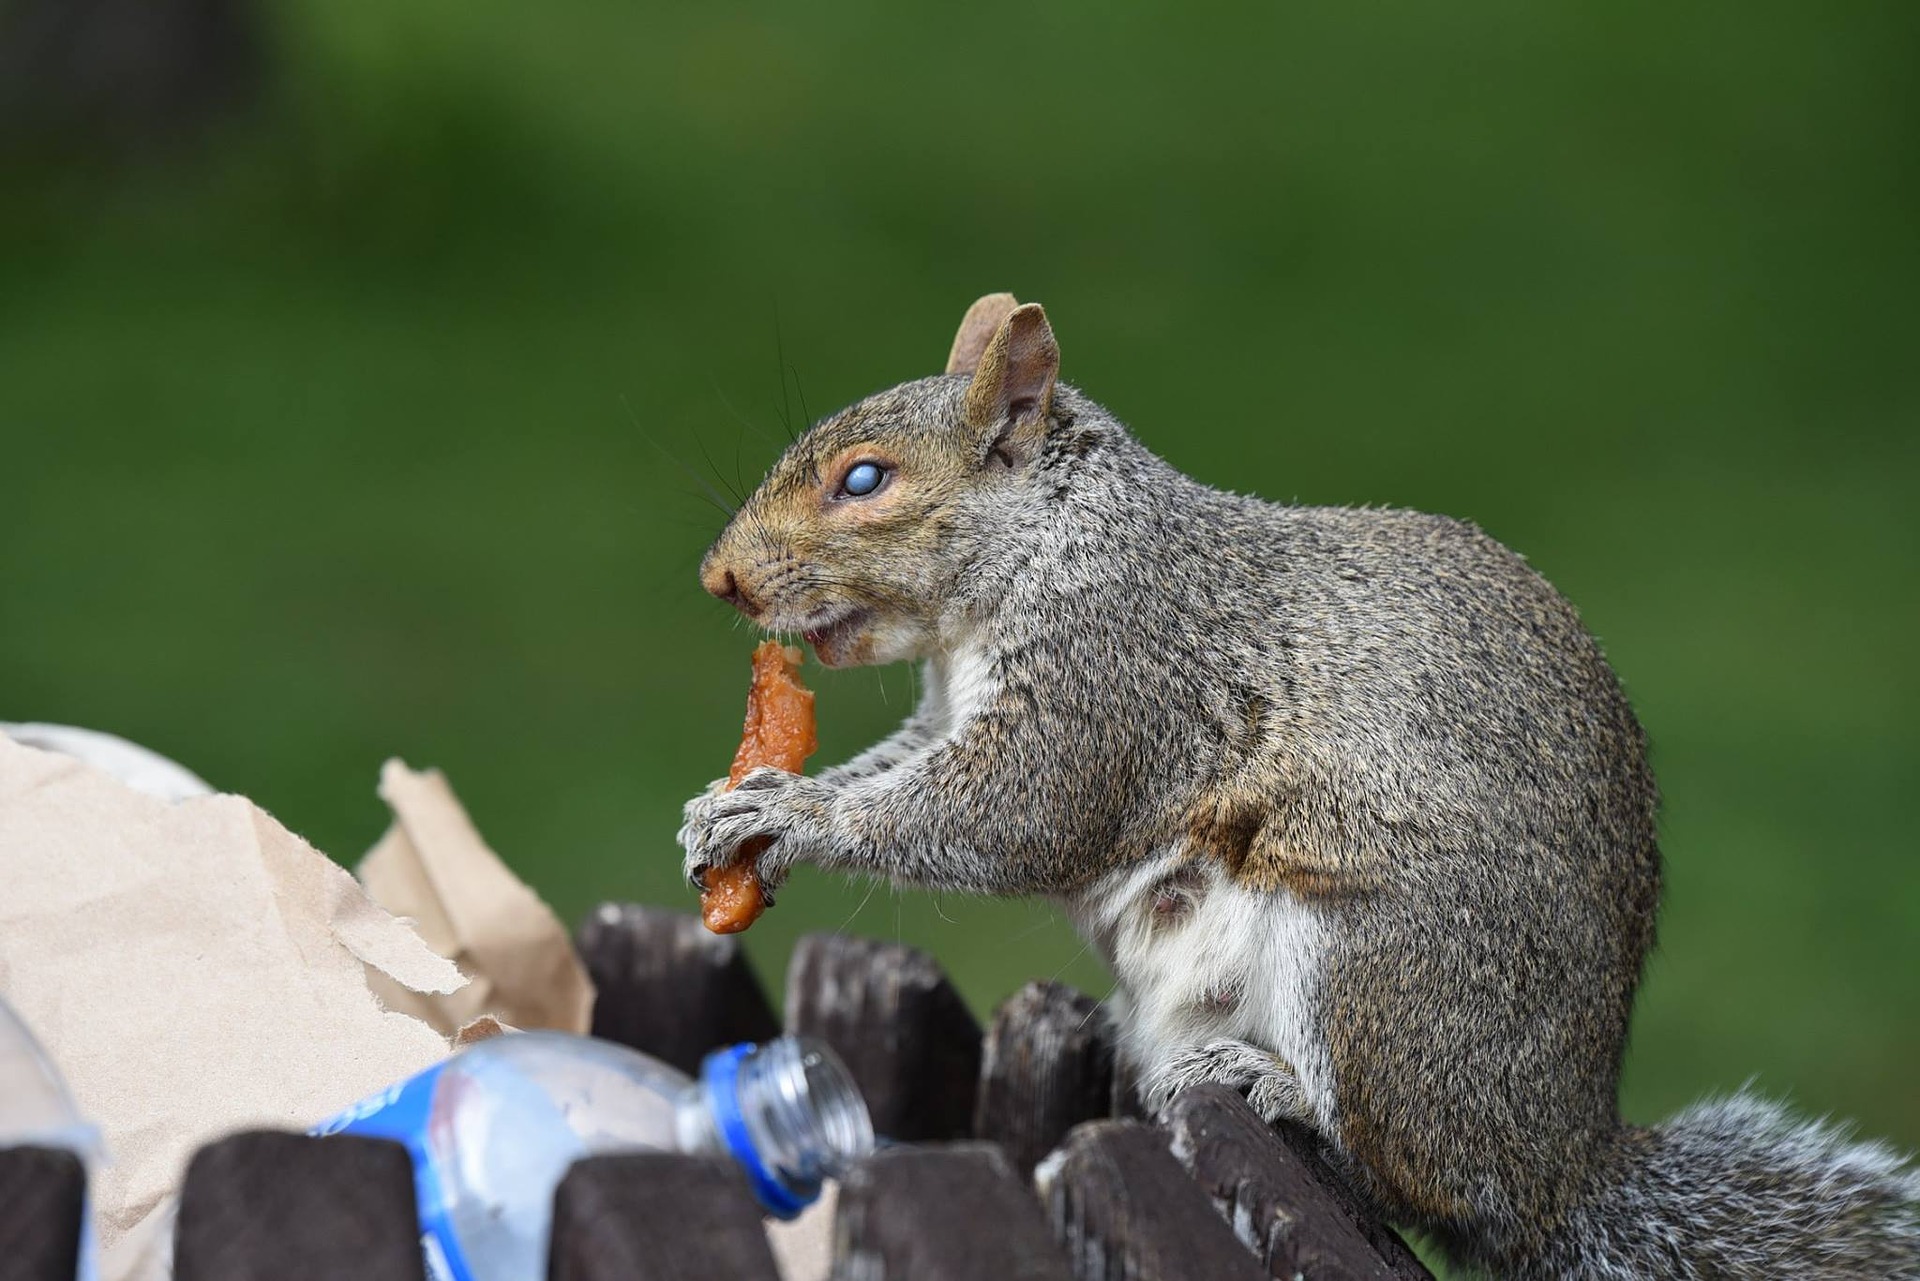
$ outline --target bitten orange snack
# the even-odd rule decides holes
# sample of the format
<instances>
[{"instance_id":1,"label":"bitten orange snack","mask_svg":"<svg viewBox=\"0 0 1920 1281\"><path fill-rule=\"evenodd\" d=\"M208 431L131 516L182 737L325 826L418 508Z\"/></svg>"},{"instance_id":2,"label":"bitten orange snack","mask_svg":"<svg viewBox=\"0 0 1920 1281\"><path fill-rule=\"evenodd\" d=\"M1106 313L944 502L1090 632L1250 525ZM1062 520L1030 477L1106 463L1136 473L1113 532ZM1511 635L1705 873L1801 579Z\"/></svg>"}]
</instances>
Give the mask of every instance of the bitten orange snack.
<instances>
[{"instance_id":1,"label":"bitten orange snack","mask_svg":"<svg viewBox=\"0 0 1920 1281\"><path fill-rule=\"evenodd\" d=\"M763 765L798 774L817 747L814 696L798 679L802 651L768 640L757 646L753 656L753 672L742 739L729 772L728 789L737 786L750 771ZM744 931L757 919L766 906L755 864L758 855L770 842L770 838L758 838L745 844L739 861L705 873L701 897L703 922L710 931L722 934Z\"/></svg>"}]
</instances>

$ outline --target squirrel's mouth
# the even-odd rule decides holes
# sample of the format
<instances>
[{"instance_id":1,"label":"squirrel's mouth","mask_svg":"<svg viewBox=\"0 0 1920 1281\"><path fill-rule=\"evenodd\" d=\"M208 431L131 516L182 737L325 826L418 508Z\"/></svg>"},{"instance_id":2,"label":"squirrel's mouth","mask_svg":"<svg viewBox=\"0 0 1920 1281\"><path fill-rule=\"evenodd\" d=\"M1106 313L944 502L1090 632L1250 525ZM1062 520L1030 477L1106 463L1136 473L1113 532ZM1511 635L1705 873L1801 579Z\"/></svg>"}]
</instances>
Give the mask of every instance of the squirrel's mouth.
<instances>
[{"instance_id":1,"label":"squirrel's mouth","mask_svg":"<svg viewBox=\"0 0 1920 1281\"><path fill-rule=\"evenodd\" d=\"M830 667L841 666L858 657L857 650L864 628L870 617L868 610L857 607L850 607L843 610L809 619L800 629L802 637L811 646L822 663Z\"/></svg>"}]
</instances>

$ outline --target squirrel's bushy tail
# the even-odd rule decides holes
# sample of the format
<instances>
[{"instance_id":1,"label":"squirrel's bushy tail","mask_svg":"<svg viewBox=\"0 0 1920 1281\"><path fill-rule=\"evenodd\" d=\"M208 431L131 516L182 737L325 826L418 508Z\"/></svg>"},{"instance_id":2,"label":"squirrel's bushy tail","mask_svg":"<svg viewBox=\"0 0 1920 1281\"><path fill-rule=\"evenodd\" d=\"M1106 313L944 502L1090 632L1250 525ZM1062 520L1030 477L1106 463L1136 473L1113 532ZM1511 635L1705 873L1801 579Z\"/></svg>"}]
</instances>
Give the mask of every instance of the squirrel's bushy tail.
<instances>
[{"instance_id":1,"label":"squirrel's bushy tail","mask_svg":"<svg viewBox=\"0 0 1920 1281\"><path fill-rule=\"evenodd\" d=\"M1920 1279L1920 1177L1886 1144L1851 1142L1847 1131L1823 1122L1796 1121L1783 1108L1745 1093L1694 1105L1657 1128L1623 1132L1607 1186L1573 1212L1555 1234L1549 1251L1520 1275L1529 1278L1645 1279L1770 1278L1891 1278Z\"/></svg>"}]
</instances>

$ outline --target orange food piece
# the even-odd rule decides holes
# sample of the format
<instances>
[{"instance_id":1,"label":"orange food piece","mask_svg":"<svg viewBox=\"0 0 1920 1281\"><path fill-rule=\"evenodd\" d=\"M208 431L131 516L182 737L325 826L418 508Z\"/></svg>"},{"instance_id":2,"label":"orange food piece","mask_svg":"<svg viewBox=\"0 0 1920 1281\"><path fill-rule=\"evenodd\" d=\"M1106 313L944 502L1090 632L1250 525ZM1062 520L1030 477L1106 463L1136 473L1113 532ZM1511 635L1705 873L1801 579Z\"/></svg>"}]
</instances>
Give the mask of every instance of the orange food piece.
<instances>
[{"instance_id":1,"label":"orange food piece","mask_svg":"<svg viewBox=\"0 0 1920 1281\"><path fill-rule=\"evenodd\" d=\"M756 647L743 736L729 772L728 789L738 785L752 769L767 766L798 774L808 758L818 748L813 695L797 678L802 652L769 640ZM723 934L745 931L758 917L766 904L754 861L771 841L763 836L745 844L739 861L705 873L701 897L703 922L710 931Z\"/></svg>"},{"instance_id":2,"label":"orange food piece","mask_svg":"<svg viewBox=\"0 0 1920 1281\"><path fill-rule=\"evenodd\" d=\"M737 786L750 771L763 766L798 774L817 747L814 694L800 682L797 671L803 652L770 640L761 643L753 653L753 672L743 736L729 772L729 787Z\"/></svg>"},{"instance_id":3,"label":"orange food piece","mask_svg":"<svg viewBox=\"0 0 1920 1281\"><path fill-rule=\"evenodd\" d=\"M703 923L712 933L729 934L744 931L761 915L765 907L764 897L755 866L748 858L722 868L710 870L704 876L700 902Z\"/></svg>"}]
</instances>

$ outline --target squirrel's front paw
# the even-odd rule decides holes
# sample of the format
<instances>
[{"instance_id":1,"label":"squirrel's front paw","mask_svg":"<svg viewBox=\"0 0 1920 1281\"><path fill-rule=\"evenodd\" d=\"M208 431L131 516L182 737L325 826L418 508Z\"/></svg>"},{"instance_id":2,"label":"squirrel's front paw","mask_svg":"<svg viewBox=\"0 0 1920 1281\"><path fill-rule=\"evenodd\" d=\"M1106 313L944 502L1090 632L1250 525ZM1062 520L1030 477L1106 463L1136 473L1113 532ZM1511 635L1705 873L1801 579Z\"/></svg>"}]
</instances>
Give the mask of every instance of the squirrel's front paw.
<instances>
[{"instance_id":1,"label":"squirrel's front paw","mask_svg":"<svg viewBox=\"0 0 1920 1281\"><path fill-rule=\"evenodd\" d=\"M824 843L826 822L835 792L819 780L764 767L753 770L732 791L709 790L686 804L678 841L685 852L683 867L690 882L699 888L708 869L727 865L740 857L742 845L759 837L772 841L755 859L761 882L771 889L782 883L793 863L808 856Z\"/></svg>"},{"instance_id":2,"label":"squirrel's front paw","mask_svg":"<svg viewBox=\"0 0 1920 1281\"><path fill-rule=\"evenodd\" d=\"M1282 1057L1243 1041L1222 1039L1175 1052L1149 1072L1141 1086L1142 1101L1152 1115L1160 1117L1181 1091L1205 1083L1221 1084L1244 1093L1256 1112L1269 1123L1280 1120L1309 1121L1307 1101L1292 1066Z\"/></svg>"}]
</instances>

